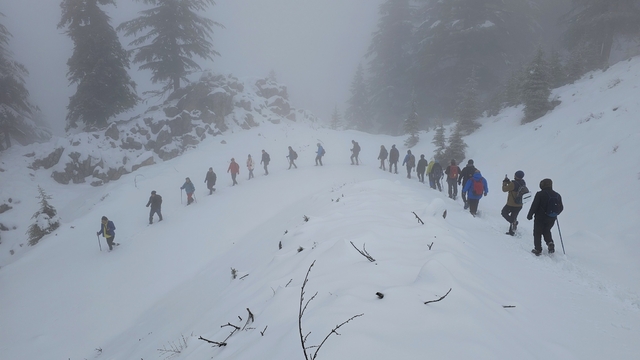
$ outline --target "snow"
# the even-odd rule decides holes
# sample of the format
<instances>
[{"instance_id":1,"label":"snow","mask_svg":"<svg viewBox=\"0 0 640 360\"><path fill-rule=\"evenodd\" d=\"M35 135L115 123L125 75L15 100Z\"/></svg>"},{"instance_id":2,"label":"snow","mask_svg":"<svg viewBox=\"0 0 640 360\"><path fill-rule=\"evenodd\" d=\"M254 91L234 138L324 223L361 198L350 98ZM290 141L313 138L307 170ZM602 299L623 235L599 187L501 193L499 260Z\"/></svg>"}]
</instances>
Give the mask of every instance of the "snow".
<instances>
[{"instance_id":1,"label":"snow","mask_svg":"<svg viewBox=\"0 0 640 360\"><path fill-rule=\"evenodd\" d=\"M561 104L544 118L521 126L522 108L508 108L495 117L481 119L483 126L466 139L469 154L493 190L479 202L480 217L473 217L457 202L415 180L380 170L376 159L380 144L397 144L402 155L404 138L332 130L286 121L209 139L178 158L141 169L100 187L56 184L45 170L28 170L30 148L15 147L2 153L0 199L13 198L12 209L0 215L0 221L17 229L3 232L0 247L0 354L2 359L284 359L303 358L297 326L301 287L312 262L304 299L310 301L301 322L304 333L310 332L306 345L318 345L336 325L362 313L329 338L318 353L319 359L471 359L632 359L640 352L640 248L634 226L640 213L639 171L640 123L634 118L640 109L636 88L640 85L640 59L636 58L554 91ZM541 179L549 176L566 204L560 222L566 254L562 253L557 226L552 230L558 249L555 255L532 256L532 224L525 219L530 204L525 204L516 238L504 234L508 227L499 214L507 196L498 190L505 173L510 176L522 169L532 191ZM45 189L61 220L61 227L32 247L26 246L25 232L37 207L37 184ZM108 253L103 237L100 252L95 234L103 214L114 220L119 247ZM152 189L162 196L164 221L147 225L148 209L144 207ZM256 163L255 179L246 180L246 154L258 159L263 148L272 156L267 177ZM195 182L197 202L187 207L180 186L188 175ZM256 320L227 339L227 347L215 347L198 337L221 342L233 331L226 323L244 327L249 308ZM218 173L217 191L210 197L202 180L211 165ZM421 141L411 152L432 156L432 133L420 133ZM225 171L232 156L242 165L235 188ZM352 138L361 144L361 166L348 165ZM287 148L290 144L298 153L298 169L287 170ZM313 166L317 141L327 150L323 167ZM365 248L376 261L367 261L350 244ZM414 211L426 224L418 224Z\"/></svg>"}]
</instances>

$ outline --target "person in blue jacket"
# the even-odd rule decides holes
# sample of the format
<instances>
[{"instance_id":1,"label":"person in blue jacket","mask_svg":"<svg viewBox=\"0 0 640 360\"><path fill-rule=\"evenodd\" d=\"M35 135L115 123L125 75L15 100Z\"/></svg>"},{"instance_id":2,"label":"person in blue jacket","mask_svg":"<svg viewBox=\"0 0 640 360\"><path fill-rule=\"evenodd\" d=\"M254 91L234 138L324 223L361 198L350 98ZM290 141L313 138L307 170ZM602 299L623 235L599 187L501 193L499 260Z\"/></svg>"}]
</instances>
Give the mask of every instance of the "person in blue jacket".
<instances>
[{"instance_id":1,"label":"person in blue jacket","mask_svg":"<svg viewBox=\"0 0 640 360\"><path fill-rule=\"evenodd\" d=\"M109 220L106 216L102 216L101 221L101 229L97 233L98 236L102 235L104 236L109 247L109 251L113 250L113 247L120 244L114 242L115 238L115 230L116 228L113 222Z\"/></svg>"},{"instance_id":2,"label":"person in blue jacket","mask_svg":"<svg viewBox=\"0 0 640 360\"><path fill-rule=\"evenodd\" d=\"M482 197L488 195L488 188L486 179L482 176L479 170L475 170L475 172L471 178L465 183L462 193L466 194L467 201L469 205L470 213L474 216L476 216L479 202Z\"/></svg>"},{"instance_id":3,"label":"person in blue jacket","mask_svg":"<svg viewBox=\"0 0 640 360\"><path fill-rule=\"evenodd\" d=\"M325 151L321 144L319 143L317 143L317 151L316 153L317 155L315 159L315 165L318 166L318 165L323 166L322 159L325 153Z\"/></svg>"},{"instance_id":4,"label":"person in blue jacket","mask_svg":"<svg viewBox=\"0 0 640 360\"><path fill-rule=\"evenodd\" d=\"M187 195L187 205L189 205L194 201L193 196L194 191L195 193L195 187L193 183L191 181L189 177L187 177L184 184L182 185L180 189L184 189Z\"/></svg>"}]
</instances>

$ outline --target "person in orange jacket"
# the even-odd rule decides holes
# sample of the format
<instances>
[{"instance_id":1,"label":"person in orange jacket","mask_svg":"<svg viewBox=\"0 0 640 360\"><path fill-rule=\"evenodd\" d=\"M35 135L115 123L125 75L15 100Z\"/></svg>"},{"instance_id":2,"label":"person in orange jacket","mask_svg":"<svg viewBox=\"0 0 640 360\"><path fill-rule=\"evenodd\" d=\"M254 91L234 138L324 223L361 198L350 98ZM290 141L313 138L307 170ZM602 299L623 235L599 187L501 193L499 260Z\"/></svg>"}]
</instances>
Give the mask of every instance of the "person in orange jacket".
<instances>
[{"instance_id":1,"label":"person in orange jacket","mask_svg":"<svg viewBox=\"0 0 640 360\"><path fill-rule=\"evenodd\" d=\"M236 177L239 173L239 167L238 163L236 163L234 158L232 158L228 169L227 172L230 173L233 181L233 186L237 185L239 183L236 181Z\"/></svg>"}]
</instances>

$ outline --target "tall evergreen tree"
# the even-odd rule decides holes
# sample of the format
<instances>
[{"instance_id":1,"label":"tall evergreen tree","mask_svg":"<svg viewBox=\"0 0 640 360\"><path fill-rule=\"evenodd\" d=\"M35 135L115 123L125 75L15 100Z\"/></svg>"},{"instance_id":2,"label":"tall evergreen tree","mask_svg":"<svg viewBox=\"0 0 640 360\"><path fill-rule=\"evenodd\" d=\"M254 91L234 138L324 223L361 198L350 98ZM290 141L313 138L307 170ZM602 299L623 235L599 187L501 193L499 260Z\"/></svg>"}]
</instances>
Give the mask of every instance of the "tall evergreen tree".
<instances>
[{"instance_id":1,"label":"tall evergreen tree","mask_svg":"<svg viewBox=\"0 0 640 360\"><path fill-rule=\"evenodd\" d=\"M434 151L434 157L439 159L443 158L446 148L446 140L444 135L445 129L441 123L436 129L432 142L432 144L436 147Z\"/></svg>"},{"instance_id":2,"label":"tall evergreen tree","mask_svg":"<svg viewBox=\"0 0 640 360\"><path fill-rule=\"evenodd\" d=\"M215 6L214 0L136 0L155 6L141 12L141 16L132 20L125 22L118 27L118 31L123 31L126 36L139 36L129 44L134 47L134 63L141 63L140 70L152 70L152 83L167 82L162 90L156 93L162 94L168 91L177 91L181 86L181 80L187 81L187 75L195 71L201 70L200 66L193 60L194 56L213 61L213 56L220 55L215 50L211 41L214 26L224 27L222 25L206 17L198 15L198 11L205 11L209 5Z\"/></svg>"},{"instance_id":3,"label":"tall evergreen tree","mask_svg":"<svg viewBox=\"0 0 640 360\"><path fill-rule=\"evenodd\" d=\"M462 162L466 157L466 151L467 145L463 139L463 135L459 127L457 125L453 132L448 139L448 146L444 154L443 158L437 159L442 163L446 163L446 161L453 159L458 163L462 163Z\"/></svg>"},{"instance_id":4,"label":"tall evergreen tree","mask_svg":"<svg viewBox=\"0 0 640 360\"><path fill-rule=\"evenodd\" d=\"M374 33L367 55L370 60L369 65L369 70L371 74L370 84L372 109L376 122L383 131L395 134L401 134L404 120L410 107L413 82L409 70L411 66L411 54L414 10L411 5L409 0L386 0L379 8L380 16L377 29Z\"/></svg>"},{"instance_id":5,"label":"tall evergreen tree","mask_svg":"<svg viewBox=\"0 0 640 360\"><path fill-rule=\"evenodd\" d=\"M336 130L342 125L342 121L340 113L338 109L337 105L336 105L333 112L331 116L330 128L334 130Z\"/></svg>"},{"instance_id":6,"label":"tall evergreen tree","mask_svg":"<svg viewBox=\"0 0 640 360\"><path fill-rule=\"evenodd\" d=\"M24 145L32 141L47 140L51 136L50 132L34 121L38 108L31 103L28 91L25 84L25 78L28 74L27 70L20 62L13 60L13 55L9 48L9 41L12 35L4 25L0 24L0 135L4 141L4 147L10 147L12 137ZM0 151L4 148L0 142ZM1 12L0 16L5 17Z\"/></svg>"},{"instance_id":7,"label":"tall evergreen tree","mask_svg":"<svg viewBox=\"0 0 640 360\"><path fill-rule=\"evenodd\" d=\"M457 122L456 129L464 135L470 134L481 126L477 121L477 119L480 115L478 100L478 84L473 70L471 76L467 79L467 83L461 91L456 112Z\"/></svg>"},{"instance_id":8,"label":"tall evergreen tree","mask_svg":"<svg viewBox=\"0 0 640 360\"><path fill-rule=\"evenodd\" d=\"M348 102L348 107L345 116L348 122L349 127L362 131L372 131L372 124L368 89L364 74L364 70L361 64L359 65L352 81L351 86L351 96Z\"/></svg>"},{"instance_id":9,"label":"tall evergreen tree","mask_svg":"<svg viewBox=\"0 0 640 360\"><path fill-rule=\"evenodd\" d=\"M619 35L632 37L638 39L640 32L640 0L574 0L574 6L572 10L567 16L568 28L565 34L565 40L571 49L586 43L592 46L598 53L598 66L608 66L610 56L614 40Z\"/></svg>"},{"instance_id":10,"label":"tall evergreen tree","mask_svg":"<svg viewBox=\"0 0 640 360\"><path fill-rule=\"evenodd\" d=\"M416 109L416 105L415 100L412 104L411 110L407 118L404 122L404 126L405 134L408 134L410 136L405 141L405 146L410 148L414 146L418 143L419 139L419 123L418 114Z\"/></svg>"},{"instance_id":11,"label":"tall evergreen tree","mask_svg":"<svg viewBox=\"0 0 640 360\"><path fill-rule=\"evenodd\" d=\"M549 61L548 67L549 69L549 80L551 88L557 88L566 84L567 84L567 77L564 66L562 63L562 59L558 51L552 51Z\"/></svg>"},{"instance_id":12,"label":"tall evergreen tree","mask_svg":"<svg viewBox=\"0 0 640 360\"><path fill-rule=\"evenodd\" d=\"M57 215L57 210L47 201L52 199L39 185L38 188L39 195L36 197L40 199L40 209L33 215L32 219L35 219L35 223L28 228L27 234L29 237L29 245L32 246L36 245L42 237L56 230L60 224Z\"/></svg>"},{"instance_id":13,"label":"tall evergreen tree","mask_svg":"<svg viewBox=\"0 0 640 360\"><path fill-rule=\"evenodd\" d=\"M525 116L522 123L534 121L545 114L550 108L549 96L551 92L550 88L548 62L545 59L545 54L541 47L539 47L536 56L527 68L526 76L522 90L522 96L525 106L524 110Z\"/></svg>"},{"instance_id":14,"label":"tall evergreen tree","mask_svg":"<svg viewBox=\"0 0 640 360\"><path fill-rule=\"evenodd\" d=\"M61 4L62 16L57 28L67 28L66 33L72 40L74 44L74 51L67 63L69 70L67 74L70 83L77 85L76 92L70 99L67 118L67 129L77 127L77 122L81 121L87 126L106 127L108 119L132 108L136 105L139 99L135 91L135 84L128 75L129 61L127 52L122 48L116 32L110 24L110 18L98 5L115 5L115 0L63 0Z\"/></svg>"}]
</instances>

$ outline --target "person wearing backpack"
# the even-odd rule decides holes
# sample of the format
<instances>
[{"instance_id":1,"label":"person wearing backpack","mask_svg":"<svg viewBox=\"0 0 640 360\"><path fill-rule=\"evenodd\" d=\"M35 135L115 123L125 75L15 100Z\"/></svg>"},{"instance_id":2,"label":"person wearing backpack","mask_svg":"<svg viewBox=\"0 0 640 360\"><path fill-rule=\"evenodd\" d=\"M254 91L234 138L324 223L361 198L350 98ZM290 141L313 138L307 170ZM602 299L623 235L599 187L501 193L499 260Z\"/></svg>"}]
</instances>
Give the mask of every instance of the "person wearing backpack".
<instances>
[{"instance_id":1,"label":"person wearing backpack","mask_svg":"<svg viewBox=\"0 0 640 360\"><path fill-rule=\"evenodd\" d=\"M214 186L215 186L217 178L217 176L214 171L212 167L211 166L206 174L204 181L206 183L211 195L215 190Z\"/></svg>"},{"instance_id":2,"label":"person wearing backpack","mask_svg":"<svg viewBox=\"0 0 640 360\"><path fill-rule=\"evenodd\" d=\"M389 165L390 169L389 170L391 174L392 169L395 165L395 174L398 174L397 168L397 164L399 160L399 150L397 149L395 144L393 144L391 149L389 153Z\"/></svg>"},{"instance_id":3,"label":"person wearing backpack","mask_svg":"<svg viewBox=\"0 0 640 360\"><path fill-rule=\"evenodd\" d=\"M359 153L361 149L358 143L354 140L352 140L352 144L353 146L351 150L352 152L352 154L350 158L351 160L351 165L359 165ZM355 159L355 164L354 162Z\"/></svg>"},{"instance_id":4,"label":"person wearing backpack","mask_svg":"<svg viewBox=\"0 0 640 360\"><path fill-rule=\"evenodd\" d=\"M119 243L115 243L115 230L116 228L113 222L109 220L106 216L102 216L101 221L101 229L97 233L98 236L103 235L105 238L107 243L109 247L109 251L113 250L113 247L119 245Z\"/></svg>"},{"instance_id":5,"label":"person wearing backpack","mask_svg":"<svg viewBox=\"0 0 640 360\"><path fill-rule=\"evenodd\" d=\"M465 167L461 171L458 177L458 185L462 185L462 186L466 185L467 181L475 174L476 169L474 165L474 161L470 159ZM469 209L469 204L467 200L466 194L464 191L460 193L464 203L464 209Z\"/></svg>"},{"instance_id":6,"label":"person wearing backpack","mask_svg":"<svg viewBox=\"0 0 640 360\"><path fill-rule=\"evenodd\" d=\"M253 173L254 167L254 162L250 154L249 154L247 159L246 164L249 173L248 177L248 181L249 180L254 177Z\"/></svg>"},{"instance_id":7,"label":"person wearing backpack","mask_svg":"<svg viewBox=\"0 0 640 360\"><path fill-rule=\"evenodd\" d=\"M234 160L236 159L232 158L229 166L227 172L231 174L232 182L233 182L232 186L238 185L238 182L236 181L236 177L239 173L239 168L240 170L239 164Z\"/></svg>"},{"instance_id":8,"label":"person wearing backpack","mask_svg":"<svg viewBox=\"0 0 640 360\"><path fill-rule=\"evenodd\" d=\"M388 153L384 145L381 145L380 152L378 158L379 161L380 159L380 167L378 167L384 171L386 171L385 162L388 156ZM396 163L396 167L397 169L397 165Z\"/></svg>"},{"instance_id":9,"label":"person wearing backpack","mask_svg":"<svg viewBox=\"0 0 640 360\"><path fill-rule=\"evenodd\" d=\"M416 166L416 171L418 178L418 180L422 183L424 183L424 179L426 168L428 164L424 154L420 154L420 159L418 162Z\"/></svg>"},{"instance_id":10,"label":"person wearing backpack","mask_svg":"<svg viewBox=\"0 0 640 360\"><path fill-rule=\"evenodd\" d=\"M539 185L541 191L537 191L527 216L527 220L532 220L535 216L533 233L534 241L534 248L531 252L538 257L542 252L541 240L543 237L550 254L555 252L555 246L552 237L551 230L555 222L557 217L563 210L563 205L561 196L552 189L552 180L547 178L541 181Z\"/></svg>"},{"instance_id":11,"label":"person wearing backpack","mask_svg":"<svg viewBox=\"0 0 640 360\"><path fill-rule=\"evenodd\" d=\"M412 170L415 166L415 157L411 152L411 150L407 150L407 153L403 161L402 166L406 165L407 173L407 178L411 179L411 172Z\"/></svg>"},{"instance_id":12,"label":"person wearing backpack","mask_svg":"<svg viewBox=\"0 0 640 360\"><path fill-rule=\"evenodd\" d=\"M195 187L191 181L189 177L187 177L184 184L182 185L180 189L184 189L187 195L187 205L190 205L194 200L193 195L195 191Z\"/></svg>"},{"instance_id":13,"label":"person wearing backpack","mask_svg":"<svg viewBox=\"0 0 640 360\"><path fill-rule=\"evenodd\" d=\"M500 213L509 224L509 230L505 234L514 236L518 224L517 217L523 206L523 196L529 191L523 178L525 173L519 169L515 174L513 180L510 180L506 175L502 184L502 191L507 193L507 202Z\"/></svg>"},{"instance_id":14,"label":"person wearing backpack","mask_svg":"<svg viewBox=\"0 0 640 360\"><path fill-rule=\"evenodd\" d=\"M267 175L269 174L268 169L268 165L270 161L270 156L263 148L262 153L261 164L264 164L265 175Z\"/></svg>"},{"instance_id":15,"label":"person wearing backpack","mask_svg":"<svg viewBox=\"0 0 640 360\"><path fill-rule=\"evenodd\" d=\"M289 154L286 156L289 160L289 168L287 169L291 169L291 166L294 166L297 170L297 166L294 161L297 159L298 155L292 148L291 146L288 146Z\"/></svg>"},{"instance_id":16,"label":"person wearing backpack","mask_svg":"<svg viewBox=\"0 0 640 360\"><path fill-rule=\"evenodd\" d=\"M434 160L430 170L428 174L431 189L436 189L436 186L439 191L442 191L442 186L440 182L441 178L442 178L443 172L442 167L438 161Z\"/></svg>"},{"instance_id":17,"label":"person wearing backpack","mask_svg":"<svg viewBox=\"0 0 640 360\"><path fill-rule=\"evenodd\" d=\"M151 191L151 195L146 206L146 207L150 207L149 221L149 225L153 223L153 215L157 213L159 220L157 221L162 221L163 219L161 212L162 197L156 193L155 189L154 191Z\"/></svg>"},{"instance_id":18,"label":"person wearing backpack","mask_svg":"<svg viewBox=\"0 0 640 360\"><path fill-rule=\"evenodd\" d=\"M468 207L471 214L475 217L477 214L477 210L479 203L480 199L488 194L488 188L486 179L482 176L480 170L475 170L475 172L471 178L466 182L461 192L464 194L466 193L466 198L469 205Z\"/></svg>"},{"instance_id":19,"label":"person wearing backpack","mask_svg":"<svg viewBox=\"0 0 640 360\"><path fill-rule=\"evenodd\" d=\"M322 147L320 143L317 143L317 151L316 153L317 155L315 159L316 164L314 165L319 166L317 165L323 166L322 159L323 155L324 157L325 151L323 147Z\"/></svg>"},{"instance_id":20,"label":"person wearing backpack","mask_svg":"<svg viewBox=\"0 0 640 360\"><path fill-rule=\"evenodd\" d=\"M445 174L447 175L448 193L449 198L456 200L458 189L457 185L458 177L461 171L459 167L454 159L452 159L449 166L445 170Z\"/></svg>"}]
</instances>

